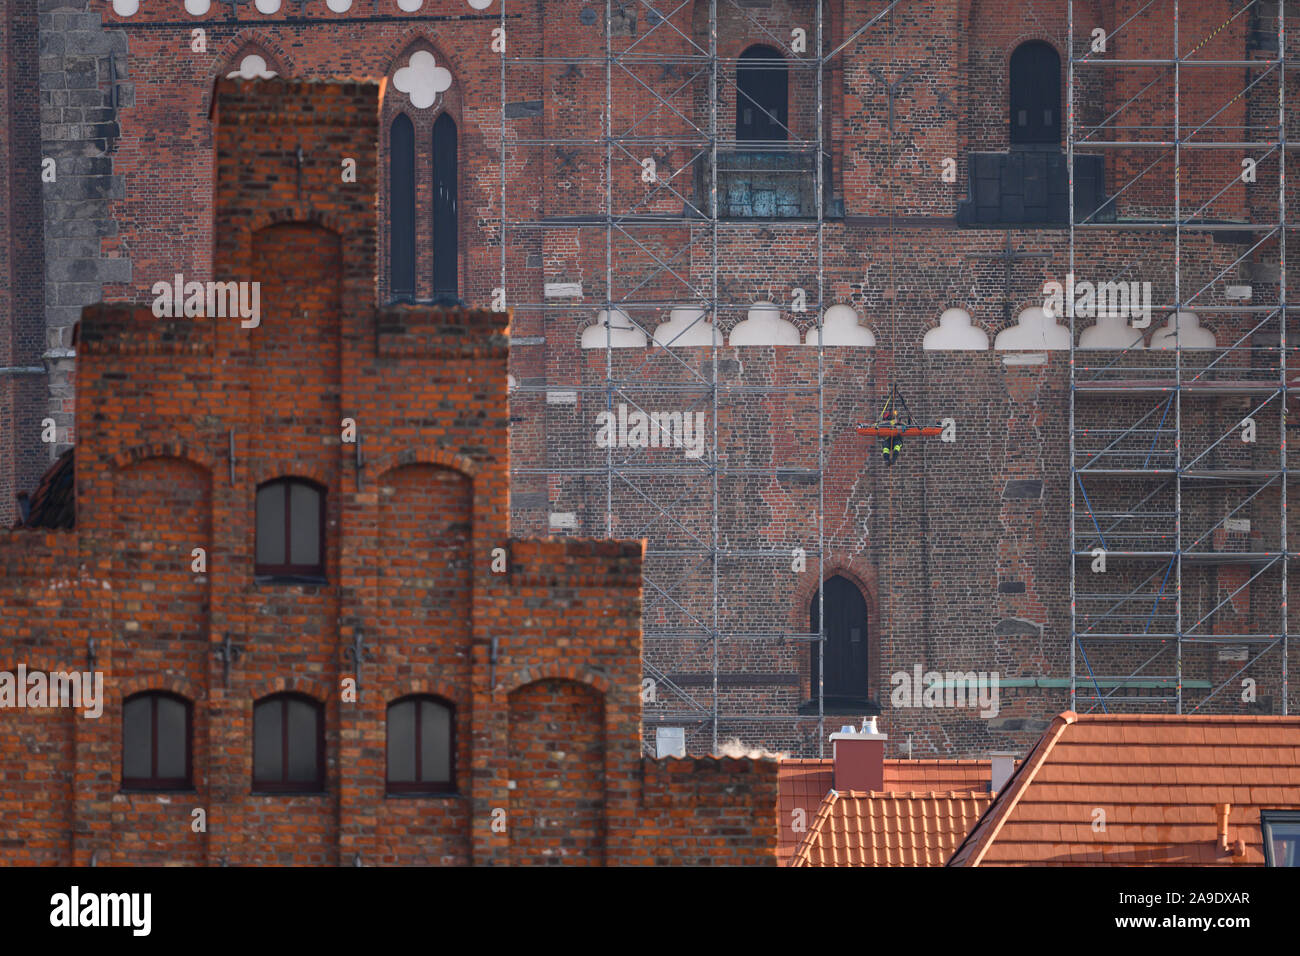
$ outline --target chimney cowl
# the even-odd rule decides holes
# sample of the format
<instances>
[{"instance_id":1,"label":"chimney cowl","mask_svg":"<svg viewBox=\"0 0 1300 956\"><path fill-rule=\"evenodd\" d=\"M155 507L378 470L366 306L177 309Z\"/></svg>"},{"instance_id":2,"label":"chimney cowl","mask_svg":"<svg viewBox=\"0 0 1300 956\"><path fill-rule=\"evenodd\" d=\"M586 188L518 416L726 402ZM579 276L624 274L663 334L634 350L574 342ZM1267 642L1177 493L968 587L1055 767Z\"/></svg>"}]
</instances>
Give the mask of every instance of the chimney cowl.
<instances>
[{"instance_id":1,"label":"chimney cowl","mask_svg":"<svg viewBox=\"0 0 1300 956\"><path fill-rule=\"evenodd\" d=\"M993 794L1001 791L1014 773L1016 761L1019 755L1015 752L1002 751L990 753L991 761L990 790Z\"/></svg>"}]
</instances>

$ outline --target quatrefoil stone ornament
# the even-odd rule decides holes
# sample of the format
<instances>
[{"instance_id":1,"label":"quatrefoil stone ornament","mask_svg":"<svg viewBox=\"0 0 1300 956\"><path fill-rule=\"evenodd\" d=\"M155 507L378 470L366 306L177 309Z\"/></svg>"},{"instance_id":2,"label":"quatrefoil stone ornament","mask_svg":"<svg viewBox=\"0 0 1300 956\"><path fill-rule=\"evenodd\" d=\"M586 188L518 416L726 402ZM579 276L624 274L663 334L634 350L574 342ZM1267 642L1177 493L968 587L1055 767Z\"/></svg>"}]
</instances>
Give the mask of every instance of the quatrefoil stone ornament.
<instances>
[{"instance_id":1,"label":"quatrefoil stone ornament","mask_svg":"<svg viewBox=\"0 0 1300 956\"><path fill-rule=\"evenodd\" d=\"M438 66L432 53L424 50L418 50L411 55L408 65L397 70L393 78L393 83L396 88L409 96L412 106L418 109L426 109L434 104L439 94L450 88L452 78L450 71L443 67Z\"/></svg>"}]
</instances>

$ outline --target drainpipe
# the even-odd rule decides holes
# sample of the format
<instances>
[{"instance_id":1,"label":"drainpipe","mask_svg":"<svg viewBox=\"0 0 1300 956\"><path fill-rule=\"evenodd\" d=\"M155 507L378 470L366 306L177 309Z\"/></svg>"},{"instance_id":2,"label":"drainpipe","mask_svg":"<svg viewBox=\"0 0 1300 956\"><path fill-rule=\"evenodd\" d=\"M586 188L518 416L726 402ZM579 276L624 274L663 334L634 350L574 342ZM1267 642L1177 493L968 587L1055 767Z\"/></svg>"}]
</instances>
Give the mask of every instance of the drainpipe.
<instances>
[{"instance_id":1,"label":"drainpipe","mask_svg":"<svg viewBox=\"0 0 1300 956\"><path fill-rule=\"evenodd\" d=\"M1231 804L1223 803L1216 806L1217 814L1219 845L1220 853L1230 853L1235 862L1245 857L1245 846L1243 840L1230 841L1228 832Z\"/></svg>"}]
</instances>

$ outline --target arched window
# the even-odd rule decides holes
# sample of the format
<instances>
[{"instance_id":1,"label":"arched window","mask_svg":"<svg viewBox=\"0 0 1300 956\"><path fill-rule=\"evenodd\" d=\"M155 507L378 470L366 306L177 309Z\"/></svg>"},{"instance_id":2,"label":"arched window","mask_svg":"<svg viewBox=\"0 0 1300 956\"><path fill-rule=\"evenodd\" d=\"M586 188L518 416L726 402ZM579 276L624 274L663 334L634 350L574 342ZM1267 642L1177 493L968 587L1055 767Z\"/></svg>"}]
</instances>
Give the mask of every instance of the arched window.
<instances>
[{"instance_id":1,"label":"arched window","mask_svg":"<svg viewBox=\"0 0 1300 956\"><path fill-rule=\"evenodd\" d=\"M267 482L258 488L256 499L256 541L255 574L270 577L322 579L325 572L325 497L324 490L313 483L299 479L284 478Z\"/></svg>"},{"instance_id":2,"label":"arched window","mask_svg":"<svg viewBox=\"0 0 1300 956\"><path fill-rule=\"evenodd\" d=\"M1009 90L1010 112L1010 143L1015 144L1060 144L1062 134L1061 103L1060 56L1050 44L1042 41L1030 41L1021 45L1013 52L1010 62Z\"/></svg>"},{"instance_id":3,"label":"arched window","mask_svg":"<svg viewBox=\"0 0 1300 956\"><path fill-rule=\"evenodd\" d=\"M143 692L127 699L123 706L122 743L122 788L132 790L167 790L190 789L192 785L192 709L189 700L164 692Z\"/></svg>"},{"instance_id":4,"label":"arched window","mask_svg":"<svg viewBox=\"0 0 1300 956\"><path fill-rule=\"evenodd\" d=\"M736 74L737 97L736 116L736 139L741 142L754 141L784 141L788 139L788 70L779 51L767 44L748 47L741 55Z\"/></svg>"},{"instance_id":5,"label":"arched window","mask_svg":"<svg viewBox=\"0 0 1300 956\"><path fill-rule=\"evenodd\" d=\"M458 179L457 162L457 128L454 120L445 109L435 122L433 129L433 286L434 298L458 299L458 239L457 216Z\"/></svg>"},{"instance_id":6,"label":"arched window","mask_svg":"<svg viewBox=\"0 0 1300 956\"><path fill-rule=\"evenodd\" d=\"M433 793L455 791L455 709L449 702L430 696L409 696L390 703L387 713L387 787L391 793Z\"/></svg>"},{"instance_id":7,"label":"arched window","mask_svg":"<svg viewBox=\"0 0 1300 956\"><path fill-rule=\"evenodd\" d=\"M254 731L253 790L265 792L309 792L322 790L324 786L324 736L321 704L308 697L288 693L269 696L257 702L254 707Z\"/></svg>"},{"instance_id":8,"label":"arched window","mask_svg":"<svg viewBox=\"0 0 1300 956\"><path fill-rule=\"evenodd\" d=\"M390 231L389 261L390 265L390 293L392 297L415 297L415 235L415 139L413 122L404 114L398 114L390 127L390 188L388 208Z\"/></svg>"},{"instance_id":9,"label":"arched window","mask_svg":"<svg viewBox=\"0 0 1300 956\"><path fill-rule=\"evenodd\" d=\"M845 577L837 575L825 580L823 588L826 600L823 685L823 698L826 703L850 705L866 703L869 696L868 618L866 601L856 585ZM811 680L815 692L822 648L814 641L811 651ZM817 633L819 622L818 594L811 601L810 632Z\"/></svg>"}]
</instances>

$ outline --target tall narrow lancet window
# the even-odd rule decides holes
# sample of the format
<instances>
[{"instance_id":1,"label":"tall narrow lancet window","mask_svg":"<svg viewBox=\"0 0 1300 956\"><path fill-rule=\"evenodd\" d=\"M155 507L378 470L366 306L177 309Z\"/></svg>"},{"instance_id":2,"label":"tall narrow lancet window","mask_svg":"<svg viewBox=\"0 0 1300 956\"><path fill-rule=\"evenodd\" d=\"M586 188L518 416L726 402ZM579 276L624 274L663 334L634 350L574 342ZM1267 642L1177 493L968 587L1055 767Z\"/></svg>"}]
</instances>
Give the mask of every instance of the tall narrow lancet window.
<instances>
[{"instance_id":1,"label":"tall narrow lancet window","mask_svg":"<svg viewBox=\"0 0 1300 956\"><path fill-rule=\"evenodd\" d=\"M788 70L779 51L767 44L748 47L741 55L736 74L737 97L736 108L736 139L741 142L784 141L788 140Z\"/></svg>"},{"instance_id":2,"label":"tall narrow lancet window","mask_svg":"<svg viewBox=\"0 0 1300 956\"><path fill-rule=\"evenodd\" d=\"M433 191L433 298L458 298L458 235L457 212L458 207L457 128L454 119L444 110L434 124L432 141Z\"/></svg>"},{"instance_id":3,"label":"tall narrow lancet window","mask_svg":"<svg viewBox=\"0 0 1300 956\"><path fill-rule=\"evenodd\" d=\"M1010 125L1010 143L1015 144L1042 144L1059 145L1062 138L1060 56L1050 44L1042 41L1032 41L1020 45L1011 55L1009 77Z\"/></svg>"},{"instance_id":4,"label":"tall narrow lancet window","mask_svg":"<svg viewBox=\"0 0 1300 956\"><path fill-rule=\"evenodd\" d=\"M413 122L404 114L399 114L393 121L390 131L390 186L388 214L390 227L390 294L391 298L414 297L416 272L415 223L415 139Z\"/></svg>"}]
</instances>

